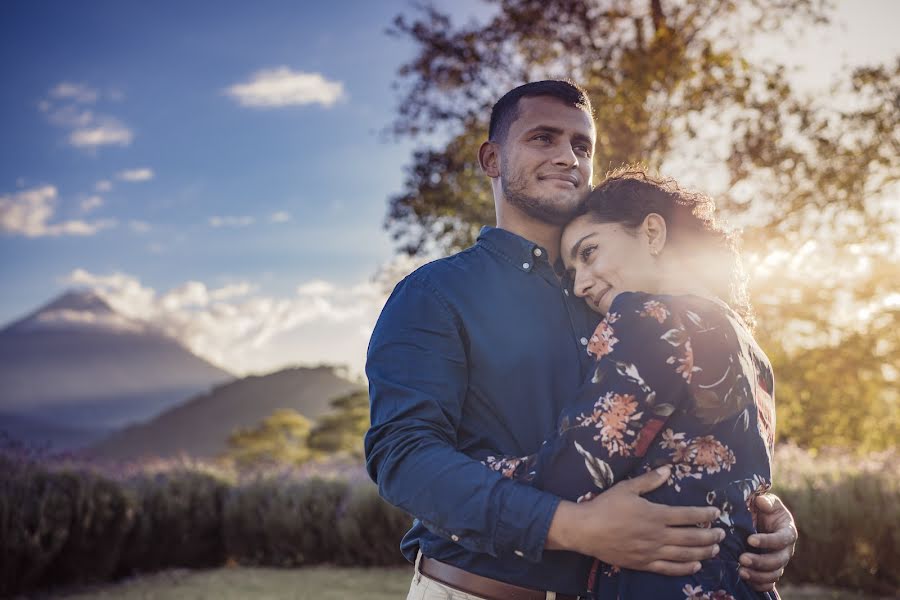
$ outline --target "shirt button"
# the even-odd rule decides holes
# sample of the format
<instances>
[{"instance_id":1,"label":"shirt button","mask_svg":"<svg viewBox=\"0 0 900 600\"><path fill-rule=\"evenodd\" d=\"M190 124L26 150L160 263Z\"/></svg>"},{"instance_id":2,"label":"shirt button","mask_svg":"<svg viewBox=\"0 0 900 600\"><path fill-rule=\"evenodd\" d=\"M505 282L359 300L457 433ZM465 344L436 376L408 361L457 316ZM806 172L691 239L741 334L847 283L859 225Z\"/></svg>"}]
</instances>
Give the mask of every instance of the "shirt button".
<instances>
[{"instance_id":1,"label":"shirt button","mask_svg":"<svg viewBox=\"0 0 900 600\"><path fill-rule=\"evenodd\" d=\"M580 339L580 343L584 346L586 346L588 343L588 339L584 337L581 337Z\"/></svg>"},{"instance_id":2,"label":"shirt button","mask_svg":"<svg viewBox=\"0 0 900 600\"><path fill-rule=\"evenodd\" d=\"M534 256L539 257L542 255L542 250L539 248L534 248L533 252Z\"/></svg>"},{"instance_id":3,"label":"shirt button","mask_svg":"<svg viewBox=\"0 0 900 600\"><path fill-rule=\"evenodd\" d=\"M567 296L569 296L569 292L568 289L564 289L564 294Z\"/></svg>"},{"instance_id":4,"label":"shirt button","mask_svg":"<svg viewBox=\"0 0 900 600\"><path fill-rule=\"evenodd\" d=\"M514 553L516 556L520 557L524 557L524 553L523 552L519 550L515 550Z\"/></svg>"},{"instance_id":5,"label":"shirt button","mask_svg":"<svg viewBox=\"0 0 900 600\"><path fill-rule=\"evenodd\" d=\"M522 264L523 269L528 269L530 266L530 264L526 262Z\"/></svg>"},{"instance_id":6,"label":"shirt button","mask_svg":"<svg viewBox=\"0 0 900 600\"><path fill-rule=\"evenodd\" d=\"M452 535L451 536L451 540L454 542L458 542L460 538L459 537L458 535L454 534Z\"/></svg>"}]
</instances>

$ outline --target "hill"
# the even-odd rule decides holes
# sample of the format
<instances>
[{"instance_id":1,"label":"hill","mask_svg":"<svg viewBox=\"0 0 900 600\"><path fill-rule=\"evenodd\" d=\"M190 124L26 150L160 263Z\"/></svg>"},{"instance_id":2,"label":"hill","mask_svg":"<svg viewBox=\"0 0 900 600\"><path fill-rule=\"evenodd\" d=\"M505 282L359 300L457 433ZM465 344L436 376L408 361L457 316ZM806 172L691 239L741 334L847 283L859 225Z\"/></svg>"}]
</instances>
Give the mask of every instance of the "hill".
<instances>
[{"instance_id":1,"label":"hill","mask_svg":"<svg viewBox=\"0 0 900 600\"><path fill-rule=\"evenodd\" d=\"M193 398L145 423L128 427L85 450L92 457L115 460L134 460L153 457L172 458L182 455L205 459L214 458L225 450L228 435L236 429L254 426L278 409L293 409L314 420L329 412L331 400L360 387L337 373L334 367L296 367L261 376L251 376L214 388L211 392Z\"/></svg>"}]
</instances>

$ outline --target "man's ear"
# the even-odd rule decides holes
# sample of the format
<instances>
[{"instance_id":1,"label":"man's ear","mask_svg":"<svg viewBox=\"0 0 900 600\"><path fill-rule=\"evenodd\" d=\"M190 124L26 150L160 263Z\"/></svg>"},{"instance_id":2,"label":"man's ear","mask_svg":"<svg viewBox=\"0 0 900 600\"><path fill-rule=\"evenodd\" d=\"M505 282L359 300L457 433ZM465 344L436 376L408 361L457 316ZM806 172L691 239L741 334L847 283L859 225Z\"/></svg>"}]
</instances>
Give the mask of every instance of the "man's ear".
<instances>
[{"instance_id":1,"label":"man's ear","mask_svg":"<svg viewBox=\"0 0 900 600\"><path fill-rule=\"evenodd\" d=\"M478 156L480 165L484 173L491 178L496 178L500 176L500 158L499 154L500 150L499 145L490 141L486 141L480 146Z\"/></svg>"}]
</instances>

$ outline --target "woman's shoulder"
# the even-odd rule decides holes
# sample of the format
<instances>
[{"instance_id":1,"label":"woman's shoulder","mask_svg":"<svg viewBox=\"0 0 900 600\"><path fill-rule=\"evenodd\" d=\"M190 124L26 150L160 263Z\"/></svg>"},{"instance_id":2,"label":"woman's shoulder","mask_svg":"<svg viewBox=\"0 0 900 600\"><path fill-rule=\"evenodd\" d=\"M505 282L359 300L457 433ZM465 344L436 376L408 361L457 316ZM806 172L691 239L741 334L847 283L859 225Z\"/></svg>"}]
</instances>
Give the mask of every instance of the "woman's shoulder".
<instances>
[{"instance_id":1,"label":"woman's shoulder","mask_svg":"<svg viewBox=\"0 0 900 600\"><path fill-rule=\"evenodd\" d=\"M618 294L611 304L607 317L615 320L648 319L662 326L668 324L686 328L705 328L704 322L720 321L739 318L729 306L721 300L688 294L681 295L654 294L643 292L623 292Z\"/></svg>"},{"instance_id":2,"label":"woman's shoulder","mask_svg":"<svg viewBox=\"0 0 900 600\"><path fill-rule=\"evenodd\" d=\"M725 303L716 299L692 295L670 295L639 292L622 292L615 298L606 317L597 329L602 338L608 339L612 336L630 342L621 347L632 346L641 353L651 353L655 346L665 353L677 348L689 353L702 348L705 353L718 354L735 352L752 341L752 337L739 318Z\"/></svg>"}]
</instances>

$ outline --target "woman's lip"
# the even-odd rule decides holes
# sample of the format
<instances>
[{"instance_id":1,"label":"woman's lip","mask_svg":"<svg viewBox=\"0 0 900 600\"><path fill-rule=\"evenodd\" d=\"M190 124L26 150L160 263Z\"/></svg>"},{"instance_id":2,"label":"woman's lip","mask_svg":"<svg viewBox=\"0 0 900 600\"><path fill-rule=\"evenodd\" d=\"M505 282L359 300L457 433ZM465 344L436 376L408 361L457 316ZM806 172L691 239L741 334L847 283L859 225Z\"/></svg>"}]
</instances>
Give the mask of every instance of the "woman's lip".
<instances>
[{"instance_id":1,"label":"woman's lip","mask_svg":"<svg viewBox=\"0 0 900 600\"><path fill-rule=\"evenodd\" d=\"M608 287L599 295L594 302L594 305L598 308L600 308L600 303L601 301L610 290L612 288Z\"/></svg>"}]
</instances>

